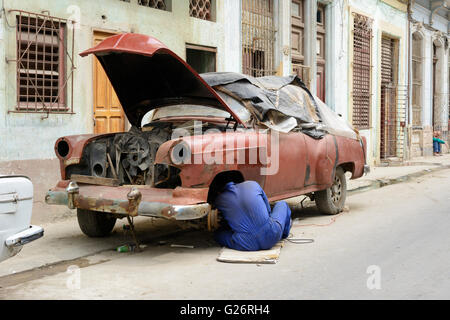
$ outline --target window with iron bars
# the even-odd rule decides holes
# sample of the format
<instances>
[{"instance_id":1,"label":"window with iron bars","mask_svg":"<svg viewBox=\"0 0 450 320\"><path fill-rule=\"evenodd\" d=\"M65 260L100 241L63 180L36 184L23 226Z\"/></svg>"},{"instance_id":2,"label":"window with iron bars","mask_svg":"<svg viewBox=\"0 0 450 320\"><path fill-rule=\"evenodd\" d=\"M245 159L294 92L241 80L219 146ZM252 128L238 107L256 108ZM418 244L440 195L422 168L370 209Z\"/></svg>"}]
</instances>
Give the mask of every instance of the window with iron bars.
<instances>
[{"instance_id":1,"label":"window with iron bars","mask_svg":"<svg viewBox=\"0 0 450 320\"><path fill-rule=\"evenodd\" d=\"M171 1L169 0L138 0L138 3L139 5L162 10L169 11L169 5L168 1Z\"/></svg>"},{"instance_id":2,"label":"window with iron bars","mask_svg":"<svg viewBox=\"0 0 450 320\"><path fill-rule=\"evenodd\" d=\"M16 22L17 58L17 101L16 112L30 112L61 113L73 112L72 103L69 110L66 98L66 89L68 81L72 79L73 63L73 46L72 55L68 53L65 42L65 35L67 20L57 18L39 14L35 14L17 10ZM66 60L71 61L72 69L66 77Z\"/></svg>"},{"instance_id":3,"label":"window with iron bars","mask_svg":"<svg viewBox=\"0 0 450 320\"><path fill-rule=\"evenodd\" d=\"M192 17L201 19L206 20L213 21L214 19L213 15L214 11L215 0L189 0L189 15Z\"/></svg>"},{"instance_id":4,"label":"window with iron bars","mask_svg":"<svg viewBox=\"0 0 450 320\"><path fill-rule=\"evenodd\" d=\"M242 63L243 73L257 77L271 75L275 74L274 65L274 55L275 31L273 13L273 1L269 0L242 0Z\"/></svg>"},{"instance_id":5,"label":"window with iron bars","mask_svg":"<svg viewBox=\"0 0 450 320\"><path fill-rule=\"evenodd\" d=\"M366 129L370 127L371 90L371 49L372 27L372 19L358 14L354 14L353 47L353 102L353 106L352 121L354 126L359 129Z\"/></svg>"}]
</instances>

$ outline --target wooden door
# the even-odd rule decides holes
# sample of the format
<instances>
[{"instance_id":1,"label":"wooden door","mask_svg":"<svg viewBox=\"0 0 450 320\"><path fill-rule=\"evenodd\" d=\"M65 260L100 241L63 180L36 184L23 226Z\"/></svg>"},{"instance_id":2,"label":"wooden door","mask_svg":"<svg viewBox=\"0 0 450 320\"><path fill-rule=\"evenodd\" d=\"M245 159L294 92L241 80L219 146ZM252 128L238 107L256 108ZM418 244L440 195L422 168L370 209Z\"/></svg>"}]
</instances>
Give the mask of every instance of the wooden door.
<instances>
[{"instance_id":1,"label":"wooden door","mask_svg":"<svg viewBox=\"0 0 450 320\"><path fill-rule=\"evenodd\" d=\"M397 107L396 88L395 83L397 78L395 64L395 40L384 36L383 35L381 45L381 98L380 147L380 158L383 159L390 157L395 157L397 154Z\"/></svg>"},{"instance_id":2,"label":"wooden door","mask_svg":"<svg viewBox=\"0 0 450 320\"><path fill-rule=\"evenodd\" d=\"M316 19L317 27L317 36L316 49L317 61L316 65L317 71L316 78L317 76L317 85L316 89L317 95L321 100L325 102L325 49L325 14L325 5L318 3L317 15Z\"/></svg>"},{"instance_id":3,"label":"wooden door","mask_svg":"<svg viewBox=\"0 0 450 320\"><path fill-rule=\"evenodd\" d=\"M291 49L292 65L293 73L300 77L307 87L310 88L311 86L310 80L311 82L310 68L304 65L304 42L303 44L304 36L304 0L291 0Z\"/></svg>"},{"instance_id":4,"label":"wooden door","mask_svg":"<svg viewBox=\"0 0 450 320\"><path fill-rule=\"evenodd\" d=\"M125 118L123 110L115 92L103 68L97 58L94 55L93 85L94 83L94 104L93 108L94 122L94 133L97 134L120 132L125 131ZM94 45L96 45L106 38L113 35L108 33L100 32L94 32Z\"/></svg>"},{"instance_id":5,"label":"wooden door","mask_svg":"<svg viewBox=\"0 0 450 320\"><path fill-rule=\"evenodd\" d=\"M323 101L324 103L325 101L325 66L322 64L317 64L317 79L316 77L317 83L317 97Z\"/></svg>"},{"instance_id":6,"label":"wooden door","mask_svg":"<svg viewBox=\"0 0 450 320\"><path fill-rule=\"evenodd\" d=\"M304 8L303 4L303 0L292 0L291 5L291 41L292 57L293 63L298 64L303 64L304 58L303 45L304 31L303 8Z\"/></svg>"}]
</instances>

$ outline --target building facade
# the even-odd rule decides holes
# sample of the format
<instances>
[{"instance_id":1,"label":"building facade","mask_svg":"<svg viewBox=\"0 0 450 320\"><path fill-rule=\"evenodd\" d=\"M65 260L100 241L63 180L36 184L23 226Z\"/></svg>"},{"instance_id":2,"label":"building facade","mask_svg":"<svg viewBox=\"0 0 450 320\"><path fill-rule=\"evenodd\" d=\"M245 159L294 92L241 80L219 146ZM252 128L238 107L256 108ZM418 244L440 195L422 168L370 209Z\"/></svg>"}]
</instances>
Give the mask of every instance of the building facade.
<instances>
[{"instance_id":1,"label":"building facade","mask_svg":"<svg viewBox=\"0 0 450 320\"><path fill-rule=\"evenodd\" d=\"M38 190L47 190L57 179L58 171L53 146L58 137L71 134L112 132L126 130L129 126L113 90L95 57L81 58L78 54L112 34L131 32L151 35L163 42L199 72L218 71L240 72L255 76L298 74L313 93L344 118L351 122L368 141L367 160L372 166L390 160L432 155L432 130L441 130L443 138L448 139L449 100L448 8L444 0L191 0L19 0L2 0L0 15L0 163L3 173L22 173L33 177Z\"/></svg>"},{"instance_id":2,"label":"building facade","mask_svg":"<svg viewBox=\"0 0 450 320\"><path fill-rule=\"evenodd\" d=\"M411 68L410 78L411 102L411 157L432 155L432 135L434 130L441 132L441 137L448 142L449 104L448 96L449 92L449 69L448 30L449 26L448 9L444 6L446 1L426 1L420 0L413 3L410 10Z\"/></svg>"},{"instance_id":3,"label":"building facade","mask_svg":"<svg viewBox=\"0 0 450 320\"><path fill-rule=\"evenodd\" d=\"M54 144L58 137L76 134L110 132L126 130L128 125L115 93L95 57L80 58L79 53L91 47L106 37L118 33L131 32L151 35L160 40L199 71L242 71L240 38L241 34L241 3L234 0L85 0L2 0L0 14L0 173L5 174L25 174L32 179L35 189L35 213L44 220L51 219L52 209L43 203L45 193L59 178L58 162L54 152Z\"/></svg>"},{"instance_id":4,"label":"building facade","mask_svg":"<svg viewBox=\"0 0 450 320\"><path fill-rule=\"evenodd\" d=\"M53 146L57 138L64 135L122 130L126 128L126 120L113 91L105 78L104 72L93 57L82 58L77 54L91 47L106 37L117 33L128 32L148 34L157 38L201 71L242 71L235 62L240 60L240 47L234 40L240 36L240 4L232 0L207 1L189 0L105 0L99 1L79 0L75 1L63 0L57 1L37 0L29 1L4 0L0 24L0 111L1 115L0 130L0 161L43 159L55 158Z\"/></svg>"},{"instance_id":5,"label":"building facade","mask_svg":"<svg viewBox=\"0 0 450 320\"><path fill-rule=\"evenodd\" d=\"M408 30L408 7L406 1L347 0L319 1L315 0L290 0L291 10L291 44L290 59L292 71L300 76L315 95L324 101L339 114L354 125L368 141L368 162L373 165L390 158L403 158L408 155Z\"/></svg>"},{"instance_id":6,"label":"building facade","mask_svg":"<svg viewBox=\"0 0 450 320\"><path fill-rule=\"evenodd\" d=\"M439 130L444 139L448 139L449 100L448 31L449 21L446 1L354 0L319 1L315 0L291 0L291 45L290 58L292 71L298 74L315 94L355 126L368 141L368 162L373 165L396 160L400 161L420 156L432 155L432 130Z\"/></svg>"}]
</instances>

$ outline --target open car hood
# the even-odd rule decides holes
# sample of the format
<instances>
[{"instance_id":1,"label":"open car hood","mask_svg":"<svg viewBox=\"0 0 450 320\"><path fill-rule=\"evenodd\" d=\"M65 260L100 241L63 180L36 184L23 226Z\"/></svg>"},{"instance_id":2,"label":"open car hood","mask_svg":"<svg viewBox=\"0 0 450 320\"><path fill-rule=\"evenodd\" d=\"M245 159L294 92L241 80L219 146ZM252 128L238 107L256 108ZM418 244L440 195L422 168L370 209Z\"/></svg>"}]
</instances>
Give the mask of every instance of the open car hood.
<instances>
[{"instance_id":1,"label":"open car hood","mask_svg":"<svg viewBox=\"0 0 450 320\"><path fill-rule=\"evenodd\" d=\"M219 96L186 62L155 38L141 34L125 33L107 38L96 46L81 53L82 57L93 54L98 58L106 73L116 93L126 115L132 125L140 127L143 116L149 111L158 107L179 104L193 104L209 106L224 110L231 114L241 124L241 120Z\"/></svg>"}]
</instances>

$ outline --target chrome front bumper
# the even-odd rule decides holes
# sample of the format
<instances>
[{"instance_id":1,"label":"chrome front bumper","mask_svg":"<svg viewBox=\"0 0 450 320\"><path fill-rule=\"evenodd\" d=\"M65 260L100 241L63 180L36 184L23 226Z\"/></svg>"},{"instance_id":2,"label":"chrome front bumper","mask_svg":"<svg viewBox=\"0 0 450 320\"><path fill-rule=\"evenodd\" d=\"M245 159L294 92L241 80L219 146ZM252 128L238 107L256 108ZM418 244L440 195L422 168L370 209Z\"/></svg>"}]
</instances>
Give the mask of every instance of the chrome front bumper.
<instances>
[{"instance_id":1,"label":"chrome front bumper","mask_svg":"<svg viewBox=\"0 0 450 320\"><path fill-rule=\"evenodd\" d=\"M77 185L71 182L65 191L48 191L44 201L50 205L63 205L67 206L71 209L77 208L99 212L105 212L120 215L157 217L175 220L189 220L200 219L207 216L212 210L211 205L207 203L203 203L188 205L174 205L169 203L159 202L150 202L143 199L138 189L134 189L127 195L127 199L112 199L105 197L93 195L88 196L80 194Z\"/></svg>"}]
</instances>

